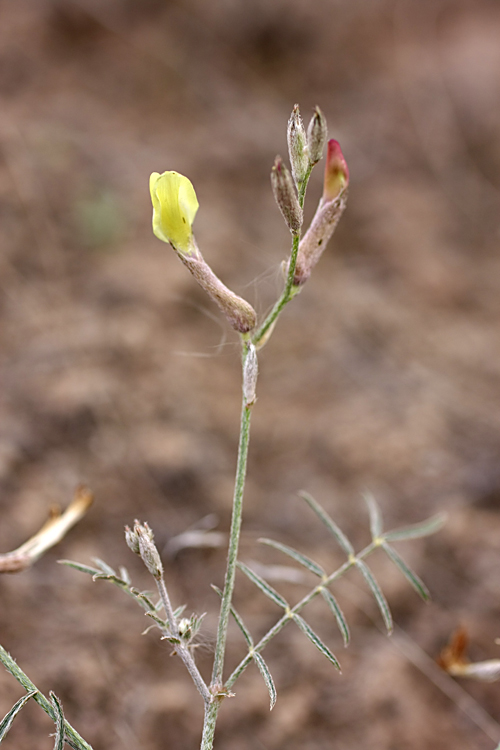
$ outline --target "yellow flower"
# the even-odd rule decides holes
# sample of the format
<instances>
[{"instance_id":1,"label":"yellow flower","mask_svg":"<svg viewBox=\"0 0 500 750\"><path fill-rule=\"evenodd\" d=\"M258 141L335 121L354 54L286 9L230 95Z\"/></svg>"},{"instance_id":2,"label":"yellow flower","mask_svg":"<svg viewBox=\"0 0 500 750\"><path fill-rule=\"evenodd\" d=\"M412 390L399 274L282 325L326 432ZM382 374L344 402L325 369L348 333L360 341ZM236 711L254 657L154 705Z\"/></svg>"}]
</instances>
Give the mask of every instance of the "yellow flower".
<instances>
[{"instance_id":1,"label":"yellow flower","mask_svg":"<svg viewBox=\"0 0 500 750\"><path fill-rule=\"evenodd\" d=\"M193 252L192 225L199 206L194 187L188 178L174 171L168 171L161 174L155 172L150 175L150 190L153 207L153 232L160 239L171 244L178 252L189 255Z\"/></svg>"}]
</instances>

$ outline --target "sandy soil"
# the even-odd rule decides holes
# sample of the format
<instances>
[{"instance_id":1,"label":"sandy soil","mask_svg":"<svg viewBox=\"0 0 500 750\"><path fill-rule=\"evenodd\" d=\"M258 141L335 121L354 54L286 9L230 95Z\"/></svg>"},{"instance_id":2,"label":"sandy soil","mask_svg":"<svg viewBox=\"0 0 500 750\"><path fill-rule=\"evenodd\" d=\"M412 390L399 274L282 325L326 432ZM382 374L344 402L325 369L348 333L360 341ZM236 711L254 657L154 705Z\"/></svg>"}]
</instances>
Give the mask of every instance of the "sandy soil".
<instances>
[{"instance_id":1,"label":"sandy soil","mask_svg":"<svg viewBox=\"0 0 500 750\"><path fill-rule=\"evenodd\" d=\"M43 691L60 695L68 718L97 750L195 748L199 741L201 705L186 675L154 632L140 636L146 625L141 611L117 590L55 564L59 558L126 564L139 587L150 587L148 576L123 543L122 527L138 516L152 524L164 554L174 602L208 613L199 655L201 670L209 674L218 603L209 583L221 584L225 549L184 549L170 556L172 538L213 513L220 533L228 528L239 415L239 343L166 245L151 235L148 173L172 168L191 176L201 202L195 232L206 258L229 285L264 313L280 289L280 264L288 253L289 236L271 196L268 174L276 153L286 154L285 124L295 101L306 115L319 103L348 160L352 179L348 210L315 275L284 315L262 360L252 439L241 559L281 565L280 555L255 544L262 534L299 548L332 569L343 557L296 493L303 488L317 497L360 549L368 540L368 523L361 496L366 487L376 495L389 527L414 522L445 509L449 521L438 536L398 546L430 588L434 600L426 607L385 559L373 557L373 567L393 609L397 632L388 640L375 605L356 576L350 575L335 588L353 630L347 651L328 611L318 604L305 611L309 621L342 661L342 677L290 626L265 652L280 695L272 715L258 670L250 668L220 716L219 750L449 750L492 750L500 740L499 685L453 681L433 661L458 624L469 629L472 659L498 657L500 530L500 287L499 224L500 9L496 0L312 0L212 0L5 0L0 6L0 239L1 245L0 550L13 549L39 528L51 504L66 505L79 481L95 489L96 505L68 538L26 573L0 579L0 640ZM52 748L51 724L37 705L29 705L16 721L4 747L19 750ZM236 603L256 637L275 621L276 608L239 578ZM9 675L0 673L0 714L23 693ZM234 665L244 653L241 635L231 630L228 664ZM275 584L292 602L304 594L304 585ZM320 194L321 174L313 175L307 217Z\"/></svg>"}]
</instances>

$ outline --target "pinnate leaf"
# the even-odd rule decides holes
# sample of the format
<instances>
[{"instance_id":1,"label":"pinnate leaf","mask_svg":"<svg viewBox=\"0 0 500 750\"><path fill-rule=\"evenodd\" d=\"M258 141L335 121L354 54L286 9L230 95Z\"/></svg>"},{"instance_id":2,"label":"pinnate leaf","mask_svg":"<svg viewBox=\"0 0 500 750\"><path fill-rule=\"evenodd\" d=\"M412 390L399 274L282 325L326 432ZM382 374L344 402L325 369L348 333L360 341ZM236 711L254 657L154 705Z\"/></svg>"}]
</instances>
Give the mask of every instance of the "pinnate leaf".
<instances>
[{"instance_id":1,"label":"pinnate leaf","mask_svg":"<svg viewBox=\"0 0 500 750\"><path fill-rule=\"evenodd\" d=\"M92 558L93 561L104 574L108 576L114 577L118 577L115 570L104 561L99 558Z\"/></svg>"},{"instance_id":2,"label":"pinnate leaf","mask_svg":"<svg viewBox=\"0 0 500 750\"><path fill-rule=\"evenodd\" d=\"M406 578L410 584L421 597L425 601L429 601L430 595L426 586L416 573L411 569L396 551L395 549L385 542L382 545L382 546L387 555L394 563Z\"/></svg>"},{"instance_id":3,"label":"pinnate leaf","mask_svg":"<svg viewBox=\"0 0 500 750\"><path fill-rule=\"evenodd\" d=\"M293 613L293 619L302 631L322 654L332 663L339 672L341 672L340 664L334 655L326 645L321 640L304 619L299 614Z\"/></svg>"},{"instance_id":4,"label":"pinnate leaf","mask_svg":"<svg viewBox=\"0 0 500 750\"><path fill-rule=\"evenodd\" d=\"M326 588L322 588L321 593L334 615L343 638L344 646L348 645L350 638L350 634L346 619L337 601L331 592Z\"/></svg>"},{"instance_id":5,"label":"pinnate leaf","mask_svg":"<svg viewBox=\"0 0 500 750\"><path fill-rule=\"evenodd\" d=\"M381 612L386 628L389 634L392 633L393 627L393 622L391 613L386 599L371 571L364 561L356 559L355 564L358 569L361 572L374 596Z\"/></svg>"},{"instance_id":6,"label":"pinnate leaf","mask_svg":"<svg viewBox=\"0 0 500 750\"><path fill-rule=\"evenodd\" d=\"M238 562L238 567L264 594L279 606L284 609L288 609L288 604L284 598L262 578L242 562Z\"/></svg>"},{"instance_id":7,"label":"pinnate leaf","mask_svg":"<svg viewBox=\"0 0 500 750\"><path fill-rule=\"evenodd\" d=\"M0 722L0 742L4 739L11 727L15 717L22 709L29 700L39 691L34 690L21 697L7 713Z\"/></svg>"},{"instance_id":8,"label":"pinnate leaf","mask_svg":"<svg viewBox=\"0 0 500 750\"><path fill-rule=\"evenodd\" d=\"M61 702L53 692L49 692L49 696L54 710L56 727L54 750L64 750L65 738L65 721Z\"/></svg>"},{"instance_id":9,"label":"pinnate leaf","mask_svg":"<svg viewBox=\"0 0 500 750\"><path fill-rule=\"evenodd\" d=\"M277 550L282 552L296 561L320 578L325 577L325 571L316 563L308 557L296 550L290 547L289 546L273 540L265 538L260 538L258 541Z\"/></svg>"},{"instance_id":10,"label":"pinnate leaf","mask_svg":"<svg viewBox=\"0 0 500 750\"><path fill-rule=\"evenodd\" d=\"M435 533L441 529L446 519L445 514L439 514L423 522L384 533L384 539L389 542L423 537L431 535Z\"/></svg>"},{"instance_id":11,"label":"pinnate leaf","mask_svg":"<svg viewBox=\"0 0 500 750\"><path fill-rule=\"evenodd\" d=\"M270 699L270 710L272 710L276 702L277 694L273 679L269 670L262 656L258 652L253 652L252 656L260 671L265 683L269 693Z\"/></svg>"},{"instance_id":12,"label":"pinnate leaf","mask_svg":"<svg viewBox=\"0 0 500 750\"><path fill-rule=\"evenodd\" d=\"M380 538L382 534L383 525L382 524L382 515L379 506L374 497L371 493L366 492L363 496L368 508L370 519L370 529L373 542L374 541Z\"/></svg>"},{"instance_id":13,"label":"pinnate leaf","mask_svg":"<svg viewBox=\"0 0 500 750\"><path fill-rule=\"evenodd\" d=\"M300 495L307 503L335 538L342 550L349 556L354 555L354 549L351 543L345 535L317 501L312 496L305 492L301 492Z\"/></svg>"},{"instance_id":14,"label":"pinnate leaf","mask_svg":"<svg viewBox=\"0 0 500 750\"><path fill-rule=\"evenodd\" d=\"M233 618L240 629L250 650L254 646L253 639L250 633L244 623L241 617L232 605L230 611ZM212 585L213 590L222 598L222 592L219 588L214 585Z\"/></svg>"},{"instance_id":15,"label":"pinnate leaf","mask_svg":"<svg viewBox=\"0 0 500 750\"><path fill-rule=\"evenodd\" d=\"M87 573L93 577L100 574L102 572L95 568L82 564L72 561L63 559L58 561L58 563L74 569L80 572Z\"/></svg>"}]
</instances>

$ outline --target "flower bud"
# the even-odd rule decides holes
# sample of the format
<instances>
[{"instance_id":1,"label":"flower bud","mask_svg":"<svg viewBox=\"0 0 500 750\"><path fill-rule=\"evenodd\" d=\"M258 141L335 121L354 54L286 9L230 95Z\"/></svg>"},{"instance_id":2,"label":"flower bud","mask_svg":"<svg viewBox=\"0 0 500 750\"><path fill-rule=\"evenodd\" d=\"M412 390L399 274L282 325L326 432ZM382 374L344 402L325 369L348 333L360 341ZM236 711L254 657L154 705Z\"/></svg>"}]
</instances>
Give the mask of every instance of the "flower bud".
<instances>
[{"instance_id":1,"label":"flower bud","mask_svg":"<svg viewBox=\"0 0 500 750\"><path fill-rule=\"evenodd\" d=\"M349 182L349 171L339 143L332 138L328 143L327 157L325 167L324 181L323 202L333 201L347 186Z\"/></svg>"},{"instance_id":2,"label":"flower bud","mask_svg":"<svg viewBox=\"0 0 500 750\"><path fill-rule=\"evenodd\" d=\"M290 161L292 169L292 173L297 189L302 184L309 168L309 159L307 147L307 137L300 113L298 104L295 104L288 123L287 138Z\"/></svg>"},{"instance_id":3,"label":"flower bud","mask_svg":"<svg viewBox=\"0 0 500 750\"><path fill-rule=\"evenodd\" d=\"M142 525L137 521L134 526L134 532L138 540L139 548L139 553L147 569L156 579L160 579L163 574L163 567L159 553L153 540L153 532L147 524Z\"/></svg>"},{"instance_id":4,"label":"flower bud","mask_svg":"<svg viewBox=\"0 0 500 750\"><path fill-rule=\"evenodd\" d=\"M319 107L316 107L314 114L309 124L307 134L307 141L309 160L312 165L316 164L322 158L323 150L327 137L327 122L322 112Z\"/></svg>"},{"instance_id":5,"label":"flower bud","mask_svg":"<svg viewBox=\"0 0 500 750\"><path fill-rule=\"evenodd\" d=\"M338 142L332 139L328 143L328 151L325 169L324 186L323 194L310 226L300 243L297 258L294 279L294 286L298 287L306 282L322 254L338 223L346 206L349 177L348 168Z\"/></svg>"},{"instance_id":6,"label":"flower bud","mask_svg":"<svg viewBox=\"0 0 500 750\"><path fill-rule=\"evenodd\" d=\"M279 208L288 227L293 234L298 234L303 220L303 213L299 203L294 184L289 171L283 162L280 156L277 156L271 172L271 183L274 196Z\"/></svg>"},{"instance_id":7,"label":"flower bud","mask_svg":"<svg viewBox=\"0 0 500 750\"><path fill-rule=\"evenodd\" d=\"M189 640L192 634L191 622L189 618L182 618L179 622L178 626L178 630L180 637L186 640Z\"/></svg>"},{"instance_id":8,"label":"flower bud","mask_svg":"<svg viewBox=\"0 0 500 750\"><path fill-rule=\"evenodd\" d=\"M129 526L125 526L125 538L127 546L136 554L140 555L139 539L137 535Z\"/></svg>"},{"instance_id":9,"label":"flower bud","mask_svg":"<svg viewBox=\"0 0 500 750\"><path fill-rule=\"evenodd\" d=\"M177 252L184 254L192 254L194 250L192 243L192 225L199 206L194 187L188 178L174 171L168 171L161 174L153 172L150 177L150 190L153 207L153 232L160 239L171 244Z\"/></svg>"}]
</instances>

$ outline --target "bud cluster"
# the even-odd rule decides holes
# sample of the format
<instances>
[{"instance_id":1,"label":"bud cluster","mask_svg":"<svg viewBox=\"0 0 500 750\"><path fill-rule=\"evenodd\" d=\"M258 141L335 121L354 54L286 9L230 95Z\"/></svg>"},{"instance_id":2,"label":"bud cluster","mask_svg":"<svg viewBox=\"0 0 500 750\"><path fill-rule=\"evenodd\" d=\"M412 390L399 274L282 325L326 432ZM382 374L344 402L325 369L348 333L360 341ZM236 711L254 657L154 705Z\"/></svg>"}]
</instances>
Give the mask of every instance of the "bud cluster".
<instances>
[{"instance_id":1,"label":"bud cluster","mask_svg":"<svg viewBox=\"0 0 500 750\"><path fill-rule=\"evenodd\" d=\"M299 235L303 220L303 213L297 191L303 196L305 186L313 166L321 159L327 136L327 125L326 120L320 109L316 107L306 132L297 103L293 109L288 123L287 134L288 149L292 173L291 175L280 156L276 157L271 173L271 183L274 196L286 223L293 236Z\"/></svg>"}]
</instances>

